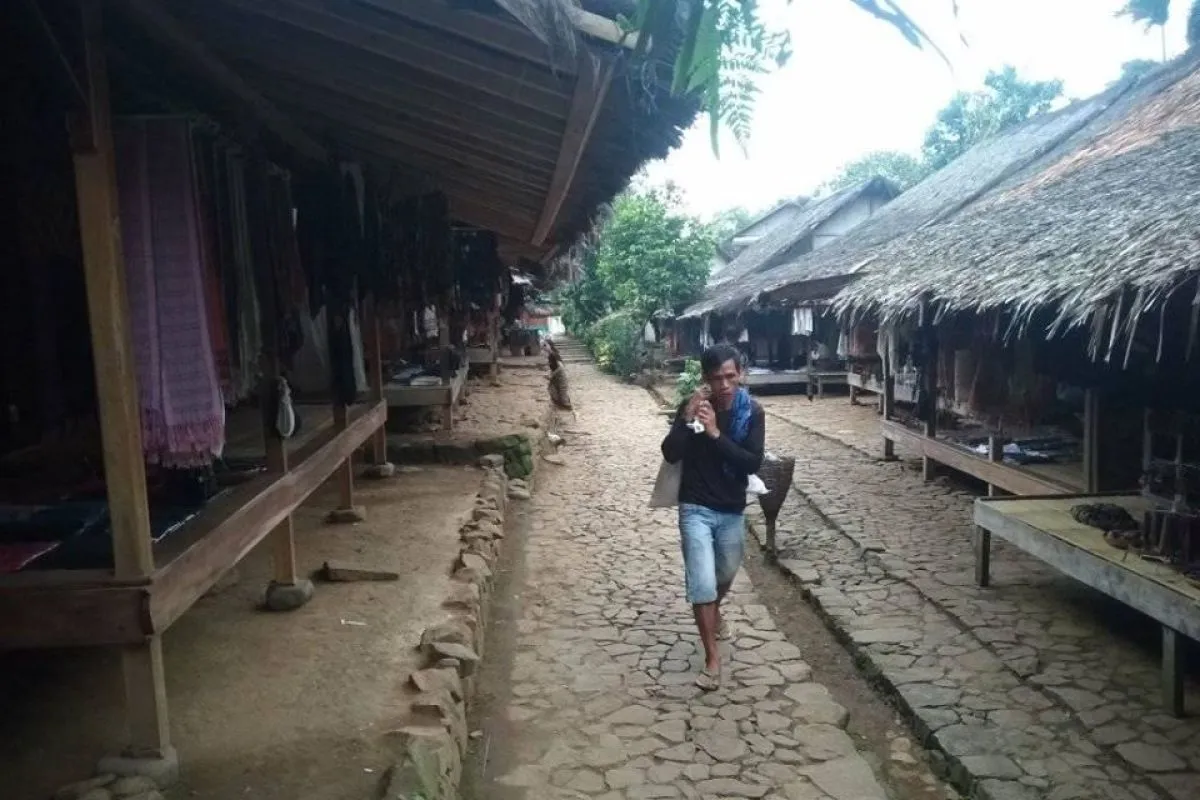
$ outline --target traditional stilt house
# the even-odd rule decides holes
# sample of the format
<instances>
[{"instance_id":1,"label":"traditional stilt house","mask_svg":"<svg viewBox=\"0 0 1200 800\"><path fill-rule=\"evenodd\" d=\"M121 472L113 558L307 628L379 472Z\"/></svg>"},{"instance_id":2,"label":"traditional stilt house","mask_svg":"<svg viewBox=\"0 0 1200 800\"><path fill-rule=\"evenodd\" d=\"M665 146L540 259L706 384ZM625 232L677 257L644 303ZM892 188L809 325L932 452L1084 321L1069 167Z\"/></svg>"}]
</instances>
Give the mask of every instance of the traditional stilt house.
<instances>
[{"instance_id":1,"label":"traditional stilt house","mask_svg":"<svg viewBox=\"0 0 1200 800\"><path fill-rule=\"evenodd\" d=\"M646 159L664 155L695 118L696 103L670 96L668 75L647 81L607 3L418 0L390 3L111 0L13 4L0 35L6 122L0 127L4 240L0 296L5 334L0 362L0 648L114 647L121 653L128 732L112 749L169 777L175 766L160 637L253 548L271 547L275 568L265 607L283 611L306 603L313 587L297 570L291 513L331 477L341 489L333 520L354 519L355 454L366 447L377 465L388 458L384 426L393 392L408 388L385 362L384 327L397 357L424 350L422 366L444 389L452 380L471 311L488 316L493 343L508 274L499 252L535 260L576 236ZM317 373L310 390L292 395L290 379Z\"/></svg>"},{"instance_id":2,"label":"traditional stilt house","mask_svg":"<svg viewBox=\"0 0 1200 800\"><path fill-rule=\"evenodd\" d=\"M772 386L821 385L820 374L827 371L835 355L825 343L830 338L836 348L838 327L807 306L785 305L771 306L755 304L756 286L769 275L777 275L810 253L819 252L880 211L899 191L886 180L875 178L834 193L826 197L782 206L776 215L783 218L756 238L749 239L735 259L710 279L704 298L686 309L676 322L677 337L696 351L709 342L722 339L737 343L746 355L748 366L747 381L750 386Z\"/></svg>"},{"instance_id":3,"label":"traditional stilt house","mask_svg":"<svg viewBox=\"0 0 1200 800\"><path fill-rule=\"evenodd\" d=\"M1010 493L1026 497L980 499L976 505L977 579L989 583L990 538L997 534L1087 584L1147 614L1163 626L1164 702L1171 713L1183 712L1180 634L1200 640L1200 425L1200 349L1200 290L1196 235L1200 223L1200 62L1189 56L1134 86L1125 87L1053 151L1021 171L949 221L934 224L871 251L869 268L834 300L834 307L853 321L870 321L879 326L885 385L883 436L922 455L927 478L938 463L976 477L995 495ZM905 349L910 353L917 390L912 414L893 402L892 390Z\"/></svg>"}]
</instances>

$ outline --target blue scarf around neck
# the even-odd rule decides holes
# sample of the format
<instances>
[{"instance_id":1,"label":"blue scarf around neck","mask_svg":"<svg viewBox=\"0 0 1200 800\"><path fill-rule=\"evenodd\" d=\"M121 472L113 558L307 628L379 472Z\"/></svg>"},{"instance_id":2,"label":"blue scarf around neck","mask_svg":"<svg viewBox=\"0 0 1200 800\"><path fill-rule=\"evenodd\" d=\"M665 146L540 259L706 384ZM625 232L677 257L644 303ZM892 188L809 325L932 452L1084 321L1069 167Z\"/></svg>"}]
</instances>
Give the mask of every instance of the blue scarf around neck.
<instances>
[{"instance_id":1,"label":"blue scarf around neck","mask_svg":"<svg viewBox=\"0 0 1200 800\"><path fill-rule=\"evenodd\" d=\"M753 404L750 394L746 388L741 387L735 393L730 412L730 429L728 433L730 439L737 444L742 444L748 436L753 415ZM736 471L728 464L723 464L724 471L729 477L744 479L746 475Z\"/></svg>"}]
</instances>

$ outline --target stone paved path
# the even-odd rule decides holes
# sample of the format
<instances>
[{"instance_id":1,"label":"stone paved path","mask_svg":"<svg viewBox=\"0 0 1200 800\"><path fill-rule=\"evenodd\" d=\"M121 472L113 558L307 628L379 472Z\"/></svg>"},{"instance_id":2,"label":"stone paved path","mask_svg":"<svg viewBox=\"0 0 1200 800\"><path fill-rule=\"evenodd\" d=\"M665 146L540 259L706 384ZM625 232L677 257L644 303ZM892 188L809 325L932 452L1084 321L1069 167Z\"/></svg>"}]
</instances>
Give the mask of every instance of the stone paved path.
<instances>
[{"instance_id":1,"label":"stone paved path","mask_svg":"<svg viewBox=\"0 0 1200 800\"><path fill-rule=\"evenodd\" d=\"M844 730L848 714L812 676L800 650L785 640L742 573L726 613L736 635L726 648L725 687L704 696L692 685L700 660L690 609L684 602L678 542L671 512L645 508L657 465L656 448L667 427L646 391L614 383L586 365L571 365L572 392L580 408L578 422L569 425L591 435L568 436L565 467L545 467L539 478L524 561L528 577L520 598L510 700L504 708L506 739L490 798L637 800L641 798L764 798L776 800L883 800L886 796L873 771Z\"/></svg>"},{"instance_id":2,"label":"stone paved path","mask_svg":"<svg viewBox=\"0 0 1200 800\"><path fill-rule=\"evenodd\" d=\"M1181 721L1162 714L1158 702L1158 667L1152 643L1158 627L1002 542L994 543L992 588L974 586L969 495L945 483L926 484L902 464L884 464L858 448L877 441L877 419L866 409L851 409L844 399L811 405L797 398L770 398L773 445L802 457L805 469L797 469L796 487L812 506L789 502L780 524L793 530L781 539L789 565L825 611L918 712L918 717L960 768L985 783L990 795L999 798L1200 799L1200 691L1189 685L1190 717ZM783 424L785 418L822 434Z\"/></svg>"}]
</instances>

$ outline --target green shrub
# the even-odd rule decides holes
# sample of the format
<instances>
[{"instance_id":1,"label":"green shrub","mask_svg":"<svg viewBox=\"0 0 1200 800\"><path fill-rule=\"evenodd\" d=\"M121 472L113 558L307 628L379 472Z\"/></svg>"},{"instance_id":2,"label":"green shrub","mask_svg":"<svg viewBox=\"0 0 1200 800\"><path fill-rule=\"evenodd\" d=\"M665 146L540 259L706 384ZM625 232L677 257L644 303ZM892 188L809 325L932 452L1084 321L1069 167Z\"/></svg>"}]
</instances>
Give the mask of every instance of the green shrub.
<instances>
[{"instance_id":1,"label":"green shrub","mask_svg":"<svg viewBox=\"0 0 1200 800\"><path fill-rule=\"evenodd\" d=\"M644 327L632 312L622 311L605 316L589 327L585 342L595 357L599 368L620 376L625 377L638 373L642 365L644 346L642 336Z\"/></svg>"},{"instance_id":2,"label":"green shrub","mask_svg":"<svg viewBox=\"0 0 1200 800\"><path fill-rule=\"evenodd\" d=\"M700 363L698 359L688 359L685 363L685 367L682 373L677 377L675 403L677 407L690 399L700 385L702 378Z\"/></svg>"}]
</instances>

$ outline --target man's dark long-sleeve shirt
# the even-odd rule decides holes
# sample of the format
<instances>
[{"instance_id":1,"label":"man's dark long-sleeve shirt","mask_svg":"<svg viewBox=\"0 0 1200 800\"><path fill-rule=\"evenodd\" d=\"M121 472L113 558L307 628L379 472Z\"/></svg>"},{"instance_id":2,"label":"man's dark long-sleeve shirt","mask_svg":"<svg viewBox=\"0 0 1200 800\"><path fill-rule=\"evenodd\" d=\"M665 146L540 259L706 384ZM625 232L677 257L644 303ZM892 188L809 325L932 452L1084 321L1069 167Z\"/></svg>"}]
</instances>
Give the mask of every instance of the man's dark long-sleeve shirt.
<instances>
[{"instance_id":1,"label":"man's dark long-sleeve shirt","mask_svg":"<svg viewBox=\"0 0 1200 800\"><path fill-rule=\"evenodd\" d=\"M715 439L704 433L697 434L688 427L684 419L686 404L680 407L670 431L662 442L662 454L668 463L683 463L679 503L694 504L722 512L735 513L743 511L746 505L747 476L757 472L763 460L765 436L765 416L761 406L754 402L749 432L743 442L737 444L726 434L730 427L730 411L718 411L717 420L721 435Z\"/></svg>"}]
</instances>

